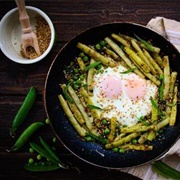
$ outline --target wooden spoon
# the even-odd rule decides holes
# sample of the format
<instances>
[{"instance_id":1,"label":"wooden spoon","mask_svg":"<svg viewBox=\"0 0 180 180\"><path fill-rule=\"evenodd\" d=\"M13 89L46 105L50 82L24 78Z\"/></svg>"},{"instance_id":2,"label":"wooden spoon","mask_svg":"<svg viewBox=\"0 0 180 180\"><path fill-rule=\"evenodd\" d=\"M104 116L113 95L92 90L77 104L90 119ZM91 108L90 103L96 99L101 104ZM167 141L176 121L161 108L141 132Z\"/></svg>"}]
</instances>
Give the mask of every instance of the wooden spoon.
<instances>
[{"instance_id":1,"label":"wooden spoon","mask_svg":"<svg viewBox=\"0 0 180 180\"><path fill-rule=\"evenodd\" d=\"M32 47L33 47L37 54L40 56L41 54L38 43L37 37L35 33L33 31L30 25L30 19L26 11L25 5L25 1L23 0L15 0L16 3L19 11L19 18L21 25L22 29L22 33L21 37L22 45L23 50L26 57L29 58L29 56L27 52L27 47L31 46Z\"/></svg>"}]
</instances>

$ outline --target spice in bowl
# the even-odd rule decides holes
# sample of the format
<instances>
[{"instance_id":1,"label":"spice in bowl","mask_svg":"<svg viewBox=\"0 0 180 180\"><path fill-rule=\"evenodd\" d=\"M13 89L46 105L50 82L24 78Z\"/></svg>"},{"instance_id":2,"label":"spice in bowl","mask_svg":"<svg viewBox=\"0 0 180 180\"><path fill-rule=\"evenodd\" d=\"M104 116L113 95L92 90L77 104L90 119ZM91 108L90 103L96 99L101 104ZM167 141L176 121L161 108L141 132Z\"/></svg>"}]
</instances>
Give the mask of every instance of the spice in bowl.
<instances>
[{"instance_id":1,"label":"spice in bowl","mask_svg":"<svg viewBox=\"0 0 180 180\"><path fill-rule=\"evenodd\" d=\"M50 28L48 24L44 18L40 16L36 16L38 17L35 17L36 23L34 31L36 34L38 41L39 47L41 54L41 55L45 52L48 47L50 43L51 37L51 32ZM28 48L27 46L27 50L28 58L25 54L23 50L22 46L21 44L21 48L20 53L23 58L34 59L38 57L39 57L39 56L33 47L29 46Z\"/></svg>"}]
</instances>

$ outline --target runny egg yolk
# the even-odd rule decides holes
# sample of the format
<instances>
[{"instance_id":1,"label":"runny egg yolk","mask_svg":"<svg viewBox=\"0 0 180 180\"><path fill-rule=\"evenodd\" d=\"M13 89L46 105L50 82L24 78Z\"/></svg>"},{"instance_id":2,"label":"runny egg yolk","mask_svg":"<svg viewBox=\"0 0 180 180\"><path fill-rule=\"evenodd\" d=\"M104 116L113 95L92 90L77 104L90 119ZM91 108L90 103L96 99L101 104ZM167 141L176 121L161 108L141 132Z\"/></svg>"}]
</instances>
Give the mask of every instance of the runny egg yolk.
<instances>
[{"instance_id":1,"label":"runny egg yolk","mask_svg":"<svg viewBox=\"0 0 180 180\"><path fill-rule=\"evenodd\" d=\"M136 77L138 76L133 76L132 79L126 79L123 83L123 87L122 86L122 82L120 78L114 75L108 75L107 77L102 79L101 84L100 82L101 94L102 96L107 98L114 99L118 97L122 92L122 88L124 87L124 90L126 94L131 100L135 100L135 101L141 98L145 95L146 91L146 84L145 80L138 78Z\"/></svg>"},{"instance_id":2,"label":"runny egg yolk","mask_svg":"<svg viewBox=\"0 0 180 180\"><path fill-rule=\"evenodd\" d=\"M135 100L135 101L141 98L143 98L146 93L146 81L143 79L138 78L135 76L134 75L133 79L127 79L124 83L124 89L126 94L131 100Z\"/></svg>"},{"instance_id":3,"label":"runny egg yolk","mask_svg":"<svg viewBox=\"0 0 180 180\"><path fill-rule=\"evenodd\" d=\"M122 86L121 79L118 77L114 75L109 75L105 78L103 78L100 84L101 91L101 95L104 97L112 99L110 98L113 98L114 99L118 97L122 92Z\"/></svg>"}]
</instances>

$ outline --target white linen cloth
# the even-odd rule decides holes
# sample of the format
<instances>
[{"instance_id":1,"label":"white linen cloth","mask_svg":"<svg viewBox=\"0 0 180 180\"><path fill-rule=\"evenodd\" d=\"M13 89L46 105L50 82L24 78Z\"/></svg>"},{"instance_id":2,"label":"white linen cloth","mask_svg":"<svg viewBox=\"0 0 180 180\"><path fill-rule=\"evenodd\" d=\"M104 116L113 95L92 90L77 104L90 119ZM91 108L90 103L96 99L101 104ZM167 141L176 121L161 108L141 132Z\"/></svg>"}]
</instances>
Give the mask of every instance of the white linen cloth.
<instances>
[{"instance_id":1,"label":"white linen cloth","mask_svg":"<svg viewBox=\"0 0 180 180\"><path fill-rule=\"evenodd\" d=\"M147 27L154 30L161 35L171 42L180 52L180 22L162 17L155 17L148 22ZM126 172L140 178L140 179L145 180L162 180L166 179L162 177L153 172L151 168L151 164L149 163L147 164L131 168L126 168L121 170L121 171ZM176 169L180 171L180 138L173 147L165 154L161 157L158 159L160 159L167 164Z\"/></svg>"}]
</instances>

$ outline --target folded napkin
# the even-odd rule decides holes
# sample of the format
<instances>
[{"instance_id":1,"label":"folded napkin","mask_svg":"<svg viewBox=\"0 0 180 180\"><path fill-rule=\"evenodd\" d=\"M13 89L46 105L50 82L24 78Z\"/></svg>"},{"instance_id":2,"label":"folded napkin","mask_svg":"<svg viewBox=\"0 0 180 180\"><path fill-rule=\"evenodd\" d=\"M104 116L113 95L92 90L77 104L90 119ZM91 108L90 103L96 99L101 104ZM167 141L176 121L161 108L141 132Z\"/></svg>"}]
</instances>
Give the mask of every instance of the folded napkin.
<instances>
[{"instance_id":1,"label":"folded napkin","mask_svg":"<svg viewBox=\"0 0 180 180\"><path fill-rule=\"evenodd\" d=\"M180 51L180 22L162 17L157 17L150 20L147 25L148 28L152 29L164 37L168 40ZM150 163L136 167L130 168L126 168L120 171L126 172L140 178L140 179L147 180L164 180L164 178L163 178L152 171ZM161 160L172 167L180 171L180 138L173 147L165 154L161 157L159 159Z\"/></svg>"},{"instance_id":2,"label":"folded napkin","mask_svg":"<svg viewBox=\"0 0 180 180\"><path fill-rule=\"evenodd\" d=\"M157 17L152 19L148 22L147 27L154 30L171 42L180 52L180 22L170 19L169 19L162 17Z\"/></svg>"}]
</instances>

